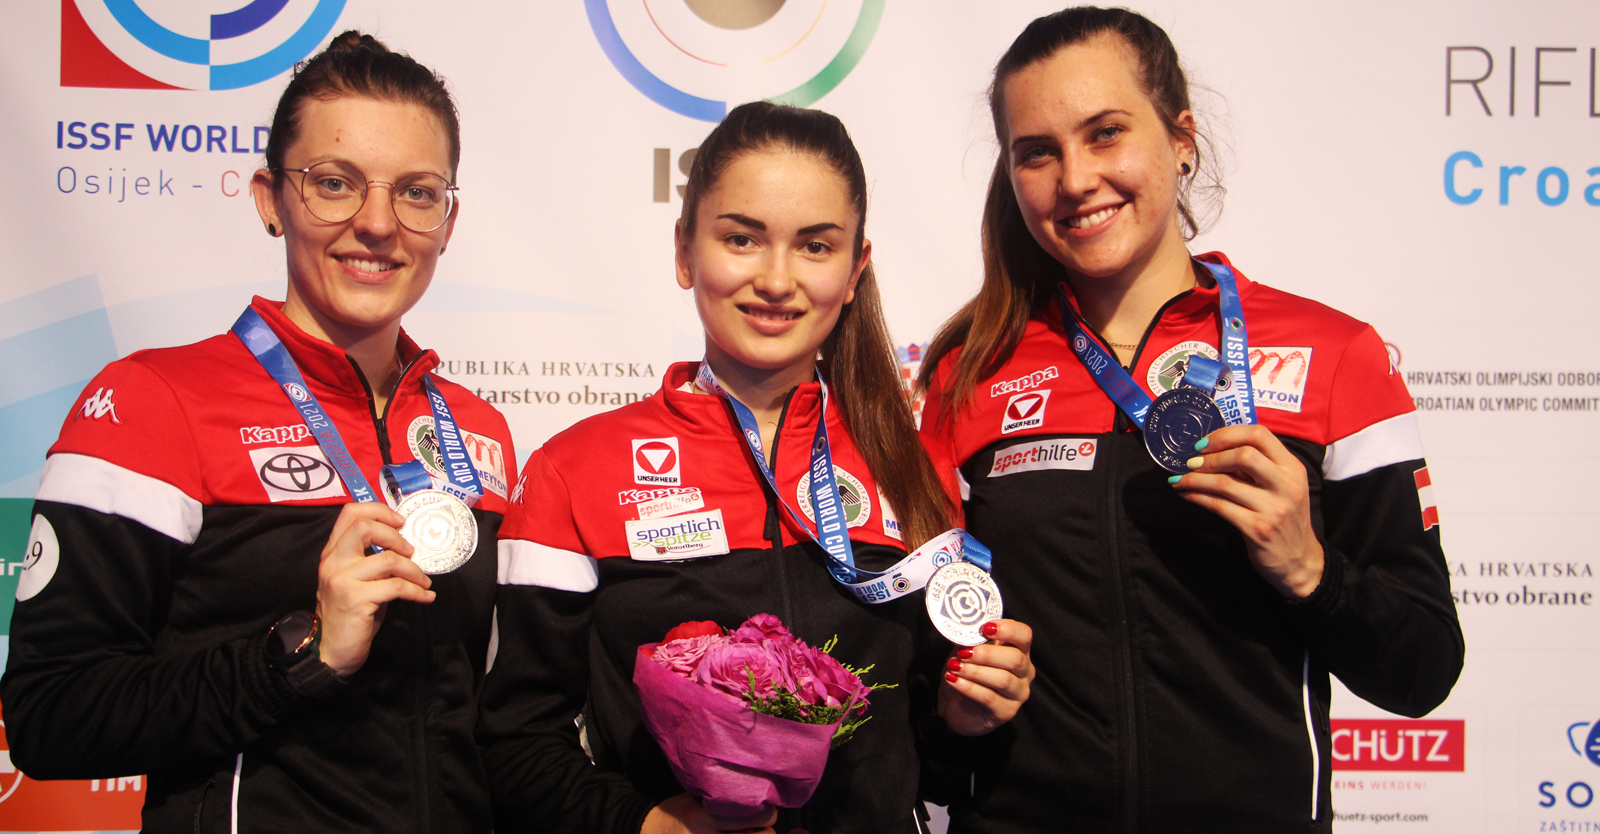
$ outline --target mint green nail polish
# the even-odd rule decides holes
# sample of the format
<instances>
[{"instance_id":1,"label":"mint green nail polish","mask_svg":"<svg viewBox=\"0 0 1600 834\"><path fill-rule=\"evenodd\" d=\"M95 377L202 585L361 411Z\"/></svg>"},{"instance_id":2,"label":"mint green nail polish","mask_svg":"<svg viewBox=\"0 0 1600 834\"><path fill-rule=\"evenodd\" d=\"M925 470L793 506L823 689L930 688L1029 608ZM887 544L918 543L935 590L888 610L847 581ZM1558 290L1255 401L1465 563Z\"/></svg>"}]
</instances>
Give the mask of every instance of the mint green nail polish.
<instances>
[{"instance_id":1,"label":"mint green nail polish","mask_svg":"<svg viewBox=\"0 0 1600 834\"><path fill-rule=\"evenodd\" d=\"M1203 450L1209 445L1209 437L1203 438L1197 442L1194 447L1197 452Z\"/></svg>"},{"instance_id":2,"label":"mint green nail polish","mask_svg":"<svg viewBox=\"0 0 1600 834\"><path fill-rule=\"evenodd\" d=\"M1181 475L1172 475L1166 481L1171 485L1176 485L1180 481L1183 476Z\"/></svg>"}]
</instances>

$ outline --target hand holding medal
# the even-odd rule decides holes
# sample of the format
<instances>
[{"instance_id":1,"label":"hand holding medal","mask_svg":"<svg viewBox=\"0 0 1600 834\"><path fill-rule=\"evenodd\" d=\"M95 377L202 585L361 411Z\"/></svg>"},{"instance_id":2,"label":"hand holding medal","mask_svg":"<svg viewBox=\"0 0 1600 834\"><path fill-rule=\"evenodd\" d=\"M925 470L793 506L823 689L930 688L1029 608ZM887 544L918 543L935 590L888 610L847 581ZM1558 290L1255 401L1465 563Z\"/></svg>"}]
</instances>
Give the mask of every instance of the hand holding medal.
<instances>
[{"instance_id":1,"label":"hand holding medal","mask_svg":"<svg viewBox=\"0 0 1600 834\"><path fill-rule=\"evenodd\" d=\"M1317 588L1323 572L1324 552L1311 526L1308 481L1304 465L1274 434L1259 425L1224 427L1197 441L1184 464L1184 473L1168 479L1185 499L1222 517L1244 534L1248 556L1257 572L1287 598L1304 598Z\"/></svg>"}]
</instances>

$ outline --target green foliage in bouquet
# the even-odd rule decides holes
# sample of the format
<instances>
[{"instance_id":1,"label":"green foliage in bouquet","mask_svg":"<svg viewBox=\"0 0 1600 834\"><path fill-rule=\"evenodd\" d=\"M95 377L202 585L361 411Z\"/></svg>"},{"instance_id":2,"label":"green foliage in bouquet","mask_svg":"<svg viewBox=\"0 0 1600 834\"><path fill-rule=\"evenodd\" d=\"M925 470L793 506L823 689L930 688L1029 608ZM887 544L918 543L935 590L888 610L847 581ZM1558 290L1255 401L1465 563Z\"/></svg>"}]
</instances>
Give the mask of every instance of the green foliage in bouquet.
<instances>
[{"instance_id":1,"label":"green foliage in bouquet","mask_svg":"<svg viewBox=\"0 0 1600 834\"><path fill-rule=\"evenodd\" d=\"M745 670L748 681L748 690L742 695L753 711L781 719L816 725L832 724L844 717L832 739L831 748L837 748L850 740L857 729L870 720L871 716L850 717L852 713L864 711L867 694L880 689L896 688L898 684L866 684L860 680L873 669L875 663L858 669L835 659L838 665L855 677L858 686L843 706L807 703L795 693L782 686L774 687L776 695L761 697L753 671L746 665ZM836 635L820 648L821 653L829 656L839 640Z\"/></svg>"}]
</instances>

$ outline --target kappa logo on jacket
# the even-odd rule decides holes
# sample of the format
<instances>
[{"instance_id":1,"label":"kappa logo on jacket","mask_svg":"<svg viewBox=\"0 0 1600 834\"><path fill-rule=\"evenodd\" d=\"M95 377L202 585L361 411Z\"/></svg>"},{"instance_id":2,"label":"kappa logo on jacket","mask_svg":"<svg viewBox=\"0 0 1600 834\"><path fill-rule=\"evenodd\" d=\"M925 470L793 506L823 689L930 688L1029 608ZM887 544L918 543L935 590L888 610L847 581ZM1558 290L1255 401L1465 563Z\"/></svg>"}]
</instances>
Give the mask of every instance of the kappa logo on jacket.
<instances>
[{"instance_id":1,"label":"kappa logo on jacket","mask_svg":"<svg viewBox=\"0 0 1600 834\"><path fill-rule=\"evenodd\" d=\"M1015 379L992 384L990 396L995 397L1008 393L1027 391L1041 386L1048 380L1058 378L1059 374L1057 366L1052 365Z\"/></svg>"},{"instance_id":2,"label":"kappa logo on jacket","mask_svg":"<svg viewBox=\"0 0 1600 834\"><path fill-rule=\"evenodd\" d=\"M304 423L296 425L273 427L252 426L240 428L241 443L245 445L272 443L283 445L302 442L311 438L311 431Z\"/></svg>"},{"instance_id":3,"label":"kappa logo on jacket","mask_svg":"<svg viewBox=\"0 0 1600 834\"><path fill-rule=\"evenodd\" d=\"M1046 405L1051 392L1047 389L1014 395L1010 398L1002 416L1001 433L1008 434L1023 429L1043 426Z\"/></svg>"},{"instance_id":4,"label":"kappa logo on jacket","mask_svg":"<svg viewBox=\"0 0 1600 834\"><path fill-rule=\"evenodd\" d=\"M346 495L342 481L319 445L294 447L278 447L251 449L249 453L257 475L271 502L317 499Z\"/></svg>"},{"instance_id":5,"label":"kappa logo on jacket","mask_svg":"<svg viewBox=\"0 0 1600 834\"><path fill-rule=\"evenodd\" d=\"M113 398L114 390L101 387L85 400L75 416L79 419L91 419L98 420L109 414L114 425L122 423L116 412Z\"/></svg>"},{"instance_id":6,"label":"kappa logo on jacket","mask_svg":"<svg viewBox=\"0 0 1600 834\"><path fill-rule=\"evenodd\" d=\"M632 440L632 460L635 484L676 486L681 484L679 445L677 437Z\"/></svg>"}]
</instances>

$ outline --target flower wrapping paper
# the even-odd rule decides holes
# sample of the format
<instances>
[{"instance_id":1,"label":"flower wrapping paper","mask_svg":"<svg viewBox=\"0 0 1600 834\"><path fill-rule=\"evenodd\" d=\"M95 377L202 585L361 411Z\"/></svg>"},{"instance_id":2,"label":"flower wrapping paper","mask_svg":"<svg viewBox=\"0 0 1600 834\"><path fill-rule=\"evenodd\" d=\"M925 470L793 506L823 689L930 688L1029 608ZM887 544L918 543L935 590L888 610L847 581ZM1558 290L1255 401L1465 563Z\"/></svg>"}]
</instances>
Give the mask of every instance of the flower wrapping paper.
<instances>
[{"instance_id":1,"label":"flower wrapping paper","mask_svg":"<svg viewBox=\"0 0 1600 834\"><path fill-rule=\"evenodd\" d=\"M699 685L661 665L651 657L659 644L642 645L636 658L633 681L641 700L644 723L664 752L673 771L685 790L701 799L706 811L716 816L737 817L760 813L766 805L795 808L809 800L824 771L833 735L841 722L823 725L799 723L754 712L745 701L727 693Z\"/></svg>"}]
</instances>

